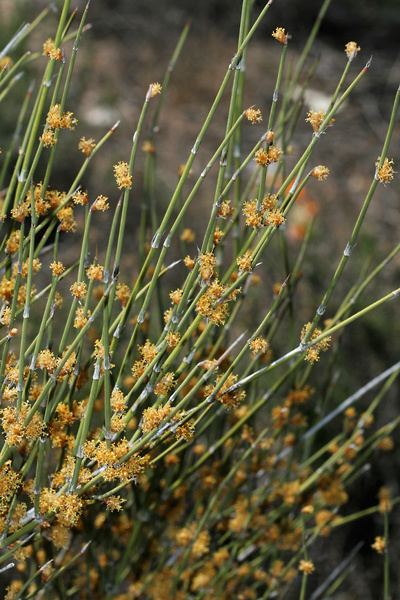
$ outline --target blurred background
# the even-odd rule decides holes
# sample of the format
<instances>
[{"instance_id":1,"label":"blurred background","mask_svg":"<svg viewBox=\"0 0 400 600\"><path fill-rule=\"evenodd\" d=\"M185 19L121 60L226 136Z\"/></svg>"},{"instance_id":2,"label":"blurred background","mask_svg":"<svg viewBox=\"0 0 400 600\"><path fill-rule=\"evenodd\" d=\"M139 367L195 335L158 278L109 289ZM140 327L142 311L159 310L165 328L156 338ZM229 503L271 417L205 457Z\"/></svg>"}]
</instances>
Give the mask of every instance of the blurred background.
<instances>
[{"instance_id":1,"label":"blurred background","mask_svg":"<svg viewBox=\"0 0 400 600\"><path fill-rule=\"evenodd\" d=\"M76 145L80 136L99 138L117 119L122 121L107 150L98 154L84 183L92 197L101 192L116 199L111 164L127 159L138 114L149 82L161 80L182 28L190 20L191 28L184 50L173 74L164 109L157 144L159 179L157 186L158 205L162 211L177 180L179 166L184 163L235 48L241 5L240 0L93 0L90 11L91 28L84 36L79 53L77 72L67 108L75 112L81 126L65 140L65 153L59 158L54 186L67 189L82 160ZM335 124L319 144L314 158L315 164L326 164L332 172L326 184L311 184L308 198L317 203L319 213L297 306L300 323L309 320L345 246L374 171L374 165L381 148L395 91L400 82L400 49L399 44L400 10L398 0L332 0L309 60L318 59L315 75L307 91L305 108L323 108L334 89L345 65L344 44L353 39L363 48L351 68L353 78L373 54L371 69L340 113ZM289 63L294 65L321 6L321 0L276 0L248 50L246 103L259 105L265 114L269 109L280 51L270 34L276 26L283 26L291 33ZM337 403L397 360L400 348L399 304L392 303L349 330L342 342L342 356L337 375ZM373 517L337 533L320 545L321 564L316 569L324 578L359 539L365 542L354 563L354 572L348 580L346 592L336 593L335 600L375 600L379 597L381 566L369 548L370 539L382 533L378 518ZM380 186L368 214L361 239L333 301L333 307L343 297L369 260L374 268L399 241L399 185L397 181L386 187ZM399 456L397 449L383 459L376 457L361 483L353 491L347 512L359 510L376 503L377 490L385 483L398 493ZM24 20L28 21L49 4L40 0L0 0L1 47ZM395 258L368 290L362 301L362 306L399 285L400 260ZM133 208L129 216L129 260L124 266L131 275L136 271L135 253L140 206L141 167L139 163ZM214 121L193 171L198 175L223 134L226 111L225 102ZM207 184L190 210L187 222L194 223L198 236L202 235L212 199L210 184ZM29 41L29 48L40 51L42 43L54 31L55 17L49 17ZM398 389L393 389L377 419L382 425L399 412ZM4 138L11 134L18 103L12 102L0 113L0 127ZM287 229L292 251L295 257L304 215L297 211ZM291 150L296 157L310 140L310 127L301 121ZM267 287L282 276L282 270L272 262L266 262L264 278ZM390 154L399 166L399 129L397 125ZM22 98L32 74L28 72L17 88ZM70 235L64 245L75 256L76 242ZM100 225L93 242L100 245L105 232ZM255 311L265 305L265 297L260 301L259 294L253 300ZM38 59L30 68L42 71L45 59ZM248 148L260 132L249 132ZM394 534L399 520L394 513L392 523ZM400 597L400 587L393 590L393 598ZM80 10L85 2L73 2ZM264 4L256 1L255 10Z\"/></svg>"}]
</instances>

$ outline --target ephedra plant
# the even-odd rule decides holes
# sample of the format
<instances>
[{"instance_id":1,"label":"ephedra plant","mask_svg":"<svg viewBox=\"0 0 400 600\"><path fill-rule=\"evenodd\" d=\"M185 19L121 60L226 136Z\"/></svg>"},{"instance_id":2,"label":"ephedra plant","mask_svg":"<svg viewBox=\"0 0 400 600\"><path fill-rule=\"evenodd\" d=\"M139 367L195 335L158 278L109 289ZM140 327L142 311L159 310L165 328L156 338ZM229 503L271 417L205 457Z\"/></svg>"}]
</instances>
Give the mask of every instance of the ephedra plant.
<instances>
[{"instance_id":1,"label":"ephedra plant","mask_svg":"<svg viewBox=\"0 0 400 600\"><path fill-rule=\"evenodd\" d=\"M313 551L316 542L366 514L381 513L382 535L370 541L381 563L383 598L389 599L389 517L396 500L382 487L378 503L363 511L345 514L352 483L361 476L365 462L376 448L390 448L398 419L374 427L374 414L399 374L399 362L368 381L359 382L350 398L332 397L320 385L340 352L339 340L349 329L361 327L364 317L398 295L400 288L369 299L365 291L399 250L397 246L339 299L333 296L355 249L376 190L392 182L395 172L390 150L400 97L396 92L385 136L369 169L372 179L356 220L349 224L349 243L321 276L325 285L305 324L291 312L304 265L313 260L313 217L296 249L288 252L287 227L301 194L313 180L322 188L329 184L330 166L318 164L318 144L329 137L354 89L368 76L369 62L358 67L360 48L354 40L345 45L342 70L326 111L306 111L301 99L314 69L307 58L329 1L324 2L308 41L296 63L288 59L289 34L282 26L269 29L281 53L272 99L264 106L244 106L247 49L260 25L270 18L271 0L257 12L251 0L243 0L237 47L209 108L198 107L206 115L166 206L162 210L154 191L157 174L157 140L162 104L188 33L185 26L162 81L144 86L142 110L132 128L132 149L124 160L109 155L109 172L114 181L113 195L94 195L85 183L97 153L107 154L107 144L118 123L95 142L79 124L79 107L69 105L76 63L85 33L89 6L71 12L70 0L63 0L56 31L43 37L41 51L22 53L33 29L42 32L50 9L44 10L32 24L23 26L1 53L0 98L5 107L19 85L19 73L34 61L41 79L26 91L11 140L2 139L1 174L1 438L0 469L1 579L5 598L215 599L326 598L345 581L357 548L331 571L319 574ZM61 190L54 167L66 158L62 145L68 136L77 136L75 152L82 155L81 168ZM200 197L203 184L210 190L208 223L195 245L187 209ZM268 290L261 271L277 248L287 267L279 284ZM197 155L216 119L226 119L225 132L204 165ZM136 206L143 206L138 226L136 261L127 258L128 219ZM294 156L289 151L300 121L309 125L309 142ZM100 212L108 218L103 247L94 247L92 235ZM254 315L248 330L249 295L258 295L264 311ZM63 239L73 237L75 256L64 256ZM361 414L353 405L372 390L372 398ZM294 319L297 341L279 334ZM257 130L257 142L251 146L247 139ZM143 175L143 187L137 185L138 168ZM322 400L314 411L316 396L326 394Z\"/></svg>"}]
</instances>

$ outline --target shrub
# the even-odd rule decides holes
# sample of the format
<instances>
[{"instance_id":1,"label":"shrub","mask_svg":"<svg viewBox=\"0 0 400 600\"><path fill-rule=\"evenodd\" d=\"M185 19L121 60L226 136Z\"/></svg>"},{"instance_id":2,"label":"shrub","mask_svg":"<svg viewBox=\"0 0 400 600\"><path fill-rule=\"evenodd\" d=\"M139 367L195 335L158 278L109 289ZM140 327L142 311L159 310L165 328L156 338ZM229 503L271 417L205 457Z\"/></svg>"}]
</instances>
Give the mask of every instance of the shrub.
<instances>
[{"instance_id":1,"label":"shrub","mask_svg":"<svg viewBox=\"0 0 400 600\"><path fill-rule=\"evenodd\" d=\"M162 102L189 29L184 29L162 82L148 85L128 158L108 160L116 183L114 197L94 196L84 186L89 166L98 152L105 152L118 123L97 141L84 135L69 99L77 52L85 27L87 6L75 31L69 0L64 0L56 33L43 42L43 56L19 54L20 43L48 16L46 9L32 25L21 28L1 55L0 99L11 98L21 70L29 59L45 61L42 78L34 92L27 90L9 147L3 148L1 224L1 336L2 444L0 464L2 551L0 558L7 598L260 598L287 597L295 590L305 599L309 577L314 578L313 544L350 521L375 512L383 514L383 533L371 542L373 550L384 556L384 597L389 599L388 518L396 499L383 487L377 505L355 514L340 515L371 451L390 450L397 418L374 429L374 414L399 372L398 362L359 388L348 399L335 398L334 409L329 408L331 368L341 351L339 342L345 330L398 295L399 288L355 307L366 289L398 251L399 245L352 288L332 310L332 298L356 244L376 188L392 183L395 171L389 150L400 98L397 91L382 148L378 150L370 185L345 248L317 304L309 307L310 322L300 323L293 308L306 260L318 268L318 257L309 255L316 209L305 193L312 179L323 187L330 174L329 167L312 161L319 142L335 124L340 109L368 71L369 63L350 78L360 49L355 41L345 45L343 72L325 111L304 112L302 97L313 71L306 60L318 28L318 21L294 69L287 69L289 34L279 26L271 34L282 51L272 100L267 110L244 105L245 63L248 45L271 5L269 1L253 18L250 0L243 0L238 45L164 211L155 196L157 134ZM82 152L82 165L66 190L60 188L53 173L57 162L69 159L62 153L64 137L80 132L76 152ZM223 138L197 177L193 177L200 148L226 95L230 98ZM195 250L195 232L186 215L206 179L213 180L213 196L207 226ZM127 218L140 193L143 197L137 257L126 256ZM283 260L285 270L281 281L268 288L261 278L260 260ZM354 552L321 584L312 598L326 597L345 577ZM297 231L296 257L292 261L287 234L294 209L302 203L307 219ZM289 151L300 117L309 124L310 142L297 157ZM107 216L107 230L97 251L92 236L100 212ZM76 257L64 251L62 240L73 235L80 240ZM361 414L353 405L375 387L379 390ZM137 188L138 151L145 153L142 191ZM325 427L339 415L345 416L333 436ZM256 296L264 314L250 314ZM180 260L169 262L173 252L180 252ZM180 286L171 288L171 272ZM256 129L258 141L248 143ZM244 319L252 329L244 332Z\"/></svg>"}]
</instances>

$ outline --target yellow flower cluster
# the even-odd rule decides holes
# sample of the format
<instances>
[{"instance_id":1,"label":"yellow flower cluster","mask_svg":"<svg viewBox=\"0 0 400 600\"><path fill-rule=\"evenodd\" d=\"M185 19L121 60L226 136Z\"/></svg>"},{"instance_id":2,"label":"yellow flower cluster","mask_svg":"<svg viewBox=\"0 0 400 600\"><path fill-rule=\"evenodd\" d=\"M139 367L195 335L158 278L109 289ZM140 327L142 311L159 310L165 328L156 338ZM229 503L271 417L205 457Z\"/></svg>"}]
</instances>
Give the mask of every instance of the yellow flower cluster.
<instances>
[{"instance_id":1,"label":"yellow flower cluster","mask_svg":"<svg viewBox=\"0 0 400 600\"><path fill-rule=\"evenodd\" d=\"M54 130L59 129L74 129L76 126L78 121L74 116L72 112L62 112L60 104L54 104L49 110L46 121L48 126L49 127Z\"/></svg>"},{"instance_id":2,"label":"yellow flower cluster","mask_svg":"<svg viewBox=\"0 0 400 600\"><path fill-rule=\"evenodd\" d=\"M331 344L331 336L327 336L319 342L315 343L313 342L323 333L319 328L314 328L310 337L309 333L311 329L311 323L306 323L303 327L301 334L301 341L303 341L307 335L308 342L311 346L307 348L306 353L306 360L311 363L314 363L318 361L320 357L320 353L328 350Z\"/></svg>"},{"instance_id":3,"label":"yellow flower cluster","mask_svg":"<svg viewBox=\"0 0 400 600\"><path fill-rule=\"evenodd\" d=\"M133 178L129 171L129 165L125 162L121 161L114 165L114 175L117 185L118 189L131 189L133 181Z\"/></svg>"},{"instance_id":4,"label":"yellow flower cluster","mask_svg":"<svg viewBox=\"0 0 400 600\"><path fill-rule=\"evenodd\" d=\"M258 165L265 167L273 163L278 162L282 155L282 150L277 147L278 146L273 145L269 145L266 149L262 148L258 149L253 157Z\"/></svg>"},{"instance_id":5,"label":"yellow flower cluster","mask_svg":"<svg viewBox=\"0 0 400 600\"><path fill-rule=\"evenodd\" d=\"M229 303L235 300L240 293L240 289L236 289L231 292L224 299L223 297L228 288L229 287L223 285L217 278L207 286L205 291L197 302L196 307L196 311L202 316L210 320L210 322L216 325L223 325L228 317L229 309Z\"/></svg>"},{"instance_id":6,"label":"yellow flower cluster","mask_svg":"<svg viewBox=\"0 0 400 600\"><path fill-rule=\"evenodd\" d=\"M258 207L258 200L249 200L244 203L243 208L243 213L245 217L245 222L247 226L256 229L269 225L277 228L285 222L285 217L279 208L277 208L277 196L274 194L268 194L262 201Z\"/></svg>"},{"instance_id":7,"label":"yellow flower cluster","mask_svg":"<svg viewBox=\"0 0 400 600\"><path fill-rule=\"evenodd\" d=\"M44 42L43 47L43 54L52 60L59 61L63 60L63 54L61 49L56 47L54 40L53 41L50 37Z\"/></svg>"}]
</instances>

